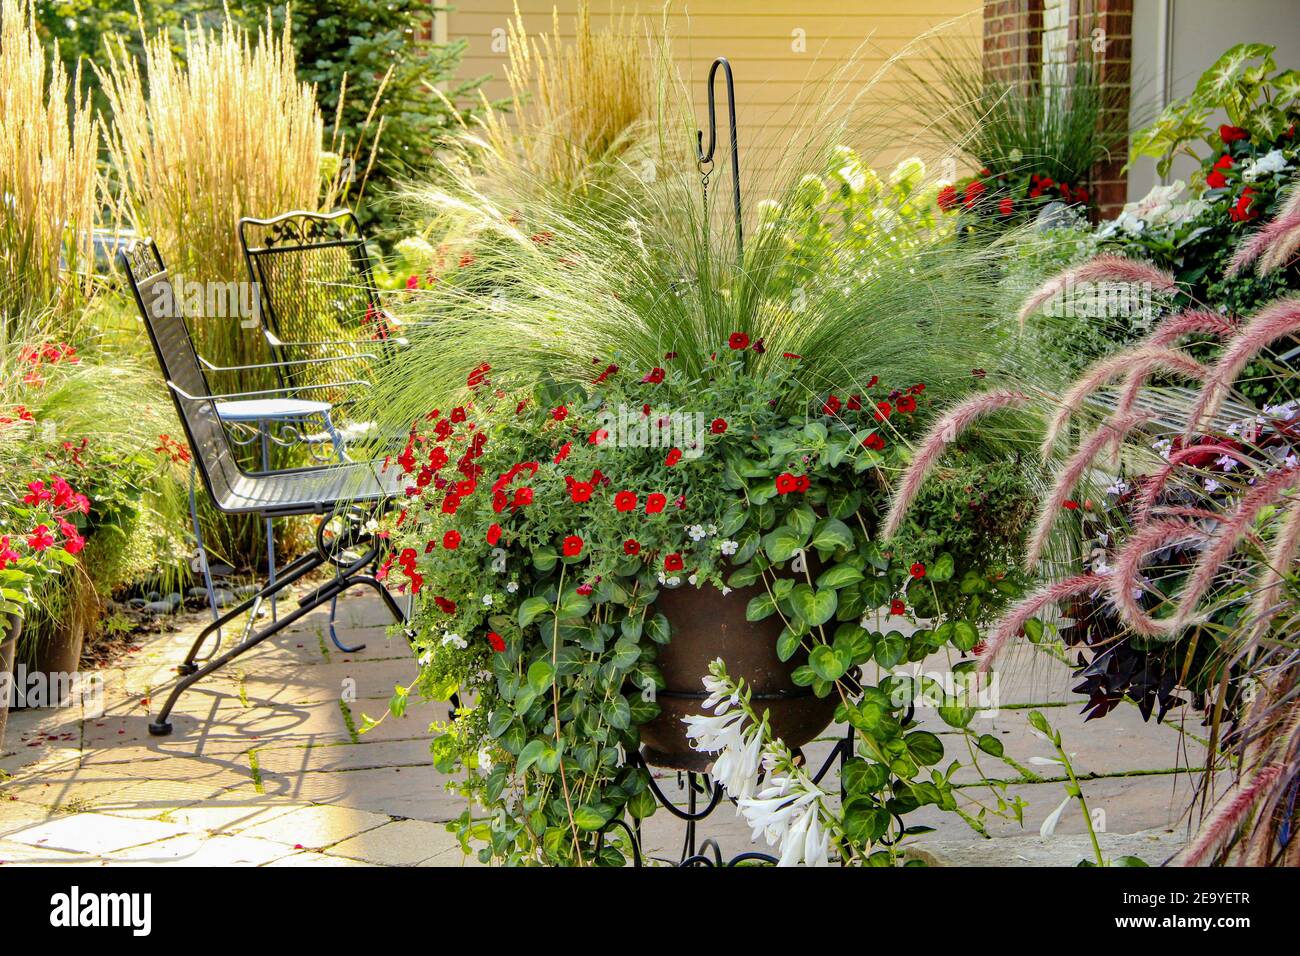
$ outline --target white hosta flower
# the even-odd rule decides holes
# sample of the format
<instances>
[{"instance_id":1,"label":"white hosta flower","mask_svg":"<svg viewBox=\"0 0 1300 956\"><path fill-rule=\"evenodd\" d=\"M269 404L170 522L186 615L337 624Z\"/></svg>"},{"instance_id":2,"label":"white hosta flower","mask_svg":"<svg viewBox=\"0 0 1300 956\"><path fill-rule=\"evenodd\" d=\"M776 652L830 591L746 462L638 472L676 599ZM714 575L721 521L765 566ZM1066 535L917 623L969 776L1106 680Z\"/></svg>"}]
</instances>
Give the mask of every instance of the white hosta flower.
<instances>
[{"instance_id":1,"label":"white hosta flower","mask_svg":"<svg viewBox=\"0 0 1300 956\"><path fill-rule=\"evenodd\" d=\"M1068 795L1048 816L1044 821L1040 828L1040 838L1046 840L1052 836L1064 812L1074 798Z\"/></svg>"},{"instance_id":2,"label":"white hosta flower","mask_svg":"<svg viewBox=\"0 0 1300 956\"><path fill-rule=\"evenodd\" d=\"M730 747L743 746L742 727L745 717L743 711L731 711L712 715L692 715L682 719L686 726L685 734L691 741L694 749L707 753L716 753Z\"/></svg>"},{"instance_id":3,"label":"white hosta flower","mask_svg":"<svg viewBox=\"0 0 1300 956\"><path fill-rule=\"evenodd\" d=\"M468 647L467 642L458 635L451 632L446 632L441 640L441 646L452 646L458 649L464 649Z\"/></svg>"},{"instance_id":4,"label":"white hosta flower","mask_svg":"<svg viewBox=\"0 0 1300 956\"><path fill-rule=\"evenodd\" d=\"M728 540L721 542L720 548L721 552L724 556L730 556L735 554L738 550L738 542L734 540Z\"/></svg>"},{"instance_id":5,"label":"white hosta flower","mask_svg":"<svg viewBox=\"0 0 1300 956\"><path fill-rule=\"evenodd\" d=\"M806 778L798 779L783 775L773 775L757 797L738 799L738 808L752 829L752 839L763 836L767 843L780 848L779 866L793 866L802 863L811 866L828 866L829 834L822 824L823 800L827 794Z\"/></svg>"},{"instance_id":6,"label":"white hosta flower","mask_svg":"<svg viewBox=\"0 0 1300 956\"><path fill-rule=\"evenodd\" d=\"M1244 181L1253 182L1263 176L1275 174L1287 168L1288 163L1285 156L1281 150L1275 149L1256 160L1247 162L1242 168L1241 174Z\"/></svg>"},{"instance_id":7,"label":"white hosta flower","mask_svg":"<svg viewBox=\"0 0 1300 956\"><path fill-rule=\"evenodd\" d=\"M712 776L735 800L753 796L757 785L757 779L763 752L763 736L758 726L751 726L742 734L740 745L727 746L719 754L710 770Z\"/></svg>"}]
</instances>

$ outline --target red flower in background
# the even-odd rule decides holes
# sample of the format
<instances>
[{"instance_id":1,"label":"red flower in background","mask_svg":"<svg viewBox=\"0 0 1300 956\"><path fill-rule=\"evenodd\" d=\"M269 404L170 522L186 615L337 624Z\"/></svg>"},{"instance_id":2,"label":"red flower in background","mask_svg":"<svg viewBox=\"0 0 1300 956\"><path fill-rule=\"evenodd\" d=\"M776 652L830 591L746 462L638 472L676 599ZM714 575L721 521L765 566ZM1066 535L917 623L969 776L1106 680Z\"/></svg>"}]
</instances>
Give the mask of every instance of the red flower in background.
<instances>
[{"instance_id":1,"label":"red flower in background","mask_svg":"<svg viewBox=\"0 0 1300 956\"><path fill-rule=\"evenodd\" d=\"M937 204L942 211L946 212L950 211L956 207L958 200L956 187L950 184L942 188L938 193L936 199Z\"/></svg>"},{"instance_id":2,"label":"red flower in background","mask_svg":"<svg viewBox=\"0 0 1300 956\"><path fill-rule=\"evenodd\" d=\"M451 601L442 596L435 596L434 601L438 608L445 613L450 614L456 613L457 605Z\"/></svg>"},{"instance_id":3,"label":"red flower in background","mask_svg":"<svg viewBox=\"0 0 1300 956\"><path fill-rule=\"evenodd\" d=\"M1010 216L1014 211L1014 203L1013 199L1009 197L1005 197L1000 200L998 204L998 213L1002 216Z\"/></svg>"},{"instance_id":4,"label":"red flower in background","mask_svg":"<svg viewBox=\"0 0 1300 956\"><path fill-rule=\"evenodd\" d=\"M823 414L828 415L834 415L838 413L841 407L841 400L833 394L829 394L822 407Z\"/></svg>"},{"instance_id":5,"label":"red flower in background","mask_svg":"<svg viewBox=\"0 0 1300 956\"><path fill-rule=\"evenodd\" d=\"M898 398L896 405L897 409L900 413L911 413L916 411L917 407L916 399L909 395Z\"/></svg>"},{"instance_id":6,"label":"red flower in background","mask_svg":"<svg viewBox=\"0 0 1300 956\"><path fill-rule=\"evenodd\" d=\"M664 563L664 567L665 571L673 572L682 570L684 566L682 556L678 553L671 553L665 556Z\"/></svg>"},{"instance_id":7,"label":"red flower in background","mask_svg":"<svg viewBox=\"0 0 1300 956\"><path fill-rule=\"evenodd\" d=\"M40 524L28 535L27 542L30 549L38 552L45 551L54 544L54 538L50 530L46 524Z\"/></svg>"},{"instance_id":8,"label":"red flower in background","mask_svg":"<svg viewBox=\"0 0 1300 956\"><path fill-rule=\"evenodd\" d=\"M656 514L662 512L667 502L666 496L661 493L652 493L647 496L645 509L647 514Z\"/></svg>"},{"instance_id":9,"label":"red flower in background","mask_svg":"<svg viewBox=\"0 0 1300 956\"><path fill-rule=\"evenodd\" d=\"M569 535L564 540L562 546L562 551L565 556L572 557L580 555L582 551L584 543L581 537L574 535Z\"/></svg>"},{"instance_id":10,"label":"red flower in background","mask_svg":"<svg viewBox=\"0 0 1300 956\"><path fill-rule=\"evenodd\" d=\"M878 432L874 432L861 442L864 448L876 451L882 450L885 446L885 440Z\"/></svg>"},{"instance_id":11,"label":"red flower in background","mask_svg":"<svg viewBox=\"0 0 1300 956\"><path fill-rule=\"evenodd\" d=\"M573 503L584 503L590 500L593 492L593 487L590 483L582 481L573 481L570 479L571 483L569 489Z\"/></svg>"},{"instance_id":12,"label":"red flower in background","mask_svg":"<svg viewBox=\"0 0 1300 956\"><path fill-rule=\"evenodd\" d=\"M1249 221L1258 215L1258 211L1253 209L1255 190L1248 186L1243 188L1241 195L1230 211L1230 217L1233 222L1244 222Z\"/></svg>"},{"instance_id":13,"label":"red flower in background","mask_svg":"<svg viewBox=\"0 0 1300 956\"><path fill-rule=\"evenodd\" d=\"M461 542L461 536L459 532L453 529L446 532L443 537L443 547L449 550L454 550L458 548Z\"/></svg>"},{"instance_id":14,"label":"red flower in background","mask_svg":"<svg viewBox=\"0 0 1300 956\"><path fill-rule=\"evenodd\" d=\"M570 454L572 447L571 442L565 442L553 459L554 464L561 464Z\"/></svg>"},{"instance_id":15,"label":"red flower in background","mask_svg":"<svg viewBox=\"0 0 1300 956\"><path fill-rule=\"evenodd\" d=\"M887 401L883 401L877 402L876 411L872 414L876 421L884 421L889 418L893 411L893 406Z\"/></svg>"},{"instance_id":16,"label":"red flower in background","mask_svg":"<svg viewBox=\"0 0 1300 956\"><path fill-rule=\"evenodd\" d=\"M722 434L726 432L728 427L727 421L723 418L715 418L711 424L711 431L715 434Z\"/></svg>"},{"instance_id":17,"label":"red flower in background","mask_svg":"<svg viewBox=\"0 0 1300 956\"><path fill-rule=\"evenodd\" d=\"M797 490L798 482L794 475L788 472L783 472L777 476L775 483L776 489L779 494L785 495Z\"/></svg>"},{"instance_id":18,"label":"red flower in background","mask_svg":"<svg viewBox=\"0 0 1300 956\"><path fill-rule=\"evenodd\" d=\"M963 201L963 206L968 209L975 205L981 198L987 190L986 186L978 180L974 180L967 185Z\"/></svg>"},{"instance_id":19,"label":"red flower in background","mask_svg":"<svg viewBox=\"0 0 1300 956\"><path fill-rule=\"evenodd\" d=\"M506 649L506 645L504 640L498 633L491 631L488 635L488 641L494 652L499 653L503 653Z\"/></svg>"},{"instance_id":20,"label":"red flower in background","mask_svg":"<svg viewBox=\"0 0 1300 956\"><path fill-rule=\"evenodd\" d=\"M589 436L588 443L597 446L609 438L609 433L607 429L600 428L593 431Z\"/></svg>"},{"instance_id":21,"label":"red flower in background","mask_svg":"<svg viewBox=\"0 0 1300 956\"><path fill-rule=\"evenodd\" d=\"M897 599L892 599L890 605L890 611L891 615L901 615L905 613L906 607L904 601Z\"/></svg>"},{"instance_id":22,"label":"red flower in background","mask_svg":"<svg viewBox=\"0 0 1300 956\"><path fill-rule=\"evenodd\" d=\"M486 537L487 542L492 546L496 546L502 536L503 530L499 524L493 522L489 528Z\"/></svg>"},{"instance_id":23,"label":"red flower in background","mask_svg":"<svg viewBox=\"0 0 1300 956\"><path fill-rule=\"evenodd\" d=\"M750 345L750 337L745 332L734 332L729 336L728 345L733 350L744 350Z\"/></svg>"},{"instance_id":24,"label":"red flower in background","mask_svg":"<svg viewBox=\"0 0 1300 956\"><path fill-rule=\"evenodd\" d=\"M614 502L616 509L620 512L629 512L635 510L638 505L638 499L636 494L630 491L620 491L615 496Z\"/></svg>"},{"instance_id":25,"label":"red flower in background","mask_svg":"<svg viewBox=\"0 0 1300 956\"><path fill-rule=\"evenodd\" d=\"M681 450L677 448L673 448L669 452L665 460L665 466L672 467L679 463L682 458L682 454Z\"/></svg>"},{"instance_id":26,"label":"red flower in background","mask_svg":"<svg viewBox=\"0 0 1300 956\"><path fill-rule=\"evenodd\" d=\"M470 372L467 378L467 385L471 388L476 388L483 384L487 381L487 373L491 368L490 364L484 363Z\"/></svg>"},{"instance_id":27,"label":"red flower in background","mask_svg":"<svg viewBox=\"0 0 1300 956\"><path fill-rule=\"evenodd\" d=\"M1245 129L1227 124L1222 124L1218 131L1221 139L1225 144L1249 138L1249 134Z\"/></svg>"},{"instance_id":28,"label":"red flower in background","mask_svg":"<svg viewBox=\"0 0 1300 956\"><path fill-rule=\"evenodd\" d=\"M911 565L908 573L915 579L923 578L926 574L926 566L922 563L917 562Z\"/></svg>"},{"instance_id":29,"label":"red flower in background","mask_svg":"<svg viewBox=\"0 0 1300 956\"><path fill-rule=\"evenodd\" d=\"M550 416L556 421L562 421L568 416L569 410L566 405L562 405L553 409Z\"/></svg>"},{"instance_id":30,"label":"red flower in background","mask_svg":"<svg viewBox=\"0 0 1300 956\"><path fill-rule=\"evenodd\" d=\"M10 547L10 538L7 536L0 536L0 571L2 571L11 563L20 559L20 555Z\"/></svg>"},{"instance_id":31,"label":"red flower in background","mask_svg":"<svg viewBox=\"0 0 1300 956\"><path fill-rule=\"evenodd\" d=\"M635 539L629 538L624 541L623 546L624 553L628 555L634 556L638 554L640 550L640 544Z\"/></svg>"},{"instance_id":32,"label":"red flower in background","mask_svg":"<svg viewBox=\"0 0 1300 956\"><path fill-rule=\"evenodd\" d=\"M657 384L663 382L666 374L664 369L659 367L655 367L643 377L642 382L650 384Z\"/></svg>"}]
</instances>

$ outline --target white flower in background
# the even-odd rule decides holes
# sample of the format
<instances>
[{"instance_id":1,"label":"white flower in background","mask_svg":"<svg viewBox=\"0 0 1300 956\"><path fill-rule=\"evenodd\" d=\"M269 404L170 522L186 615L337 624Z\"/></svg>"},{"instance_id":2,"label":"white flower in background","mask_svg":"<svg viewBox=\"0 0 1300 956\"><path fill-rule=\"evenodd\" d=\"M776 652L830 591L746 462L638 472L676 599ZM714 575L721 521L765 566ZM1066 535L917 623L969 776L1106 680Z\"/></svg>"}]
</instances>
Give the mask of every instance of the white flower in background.
<instances>
[{"instance_id":1,"label":"white flower in background","mask_svg":"<svg viewBox=\"0 0 1300 956\"><path fill-rule=\"evenodd\" d=\"M730 587L725 585L720 588L722 596L725 596L731 593L733 589Z\"/></svg>"},{"instance_id":2,"label":"white flower in background","mask_svg":"<svg viewBox=\"0 0 1300 956\"><path fill-rule=\"evenodd\" d=\"M707 525L707 533L709 536L713 536L717 535L718 531L717 525L712 524Z\"/></svg>"},{"instance_id":3,"label":"white flower in background","mask_svg":"<svg viewBox=\"0 0 1300 956\"><path fill-rule=\"evenodd\" d=\"M1068 795L1047 817L1040 827L1040 838L1046 840L1052 836L1064 812L1074 798Z\"/></svg>"},{"instance_id":4,"label":"white flower in background","mask_svg":"<svg viewBox=\"0 0 1300 956\"><path fill-rule=\"evenodd\" d=\"M1288 468L1294 468L1300 463L1300 459L1298 459L1296 453L1293 452L1284 459L1284 465Z\"/></svg>"},{"instance_id":5,"label":"white flower in background","mask_svg":"<svg viewBox=\"0 0 1300 956\"><path fill-rule=\"evenodd\" d=\"M697 585L698 581L698 573L693 573L689 575L687 580L689 584L693 586Z\"/></svg>"},{"instance_id":6,"label":"white flower in background","mask_svg":"<svg viewBox=\"0 0 1300 956\"><path fill-rule=\"evenodd\" d=\"M701 525L697 524L689 527L688 530L688 535L692 540L697 542L703 539L706 535L705 528Z\"/></svg>"},{"instance_id":7,"label":"white flower in background","mask_svg":"<svg viewBox=\"0 0 1300 956\"><path fill-rule=\"evenodd\" d=\"M417 662L422 667L427 666L432 662L433 656L430 650L419 657Z\"/></svg>"},{"instance_id":8,"label":"white flower in background","mask_svg":"<svg viewBox=\"0 0 1300 956\"><path fill-rule=\"evenodd\" d=\"M738 542L734 540L727 540L722 542L721 543L720 548L722 555L727 556L734 555L738 550Z\"/></svg>"},{"instance_id":9,"label":"white flower in background","mask_svg":"<svg viewBox=\"0 0 1300 956\"><path fill-rule=\"evenodd\" d=\"M1216 479L1206 478L1203 483L1204 487L1207 492L1214 492L1222 487L1220 483Z\"/></svg>"},{"instance_id":10,"label":"white flower in background","mask_svg":"<svg viewBox=\"0 0 1300 956\"><path fill-rule=\"evenodd\" d=\"M493 596L490 594L485 594L482 598L482 603L486 606L491 606L493 603Z\"/></svg>"},{"instance_id":11,"label":"white flower in background","mask_svg":"<svg viewBox=\"0 0 1300 956\"><path fill-rule=\"evenodd\" d=\"M489 748L485 746L479 749L477 753L477 760L479 769L484 772L490 772L494 765Z\"/></svg>"},{"instance_id":12,"label":"white flower in background","mask_svg":"<svg viewBox=\"0 0 1300 956\"><path fill-rule=\"evenodd\" d=\"M519 587L518 582L511 580L506 586L507 592L512 594L517 592Z\"/></svg>"},{"instance_id":13,"label":"white flower in background","mask_svg":"<svg viewBox=\"0 0 1300 956\"><path fill-rule=\"evenodd\" d=\"M1281 150L1275 149L1256 160L1247 162L1242 168L1241 174L1243 181L1254 182L1262 176L1275 174L1287 168L1288 164L1285 156Z\"/></svg>"},{"instance_id":14,"label":"white flower in background","mask_svg":"<svg viewBox=\"0 0 1300 956\"><path fill-rule=\"evenodd\" d=\"M441 646L452 646L458 649L464 649L468 647L467 642L458 635L451 632L446 632L441 640Z\"/></svg>"},{"instance_id":15,"label":"white flower in background","mask_svg":"<svg viewBox=\"0 0 1300 956\"><path fill-rule=\"evenodd\" d=\"M1117 480L1106 489L1107 494L1117 496L1125 494L1130 490L1130 485L1121 478Z\"/></svg>"},{"instance_id":16,"label":"white flower in background","mask_svg":"<svg viewBox=\"0 0 1300 956\"><path fill-rule=\"evenodd\" d=\"M1221 455L1215 460L1215 464L1221 468L1226 472L1234 470L1239 464L1236 459L1225 455Z\"/></svg>"},{"instance_id":17,"label":"white flower in background","mask_svg":"<svg viewBox=\"0 0 1300 956\"><path fill-rule=\"evenodd\" d=\"M1169 456L1172 446L1172 441L1169 439L1159 439L1151 445L1152 449L1156 451L1161 457L1167 460Z\"/></svg>"}]
</instances>

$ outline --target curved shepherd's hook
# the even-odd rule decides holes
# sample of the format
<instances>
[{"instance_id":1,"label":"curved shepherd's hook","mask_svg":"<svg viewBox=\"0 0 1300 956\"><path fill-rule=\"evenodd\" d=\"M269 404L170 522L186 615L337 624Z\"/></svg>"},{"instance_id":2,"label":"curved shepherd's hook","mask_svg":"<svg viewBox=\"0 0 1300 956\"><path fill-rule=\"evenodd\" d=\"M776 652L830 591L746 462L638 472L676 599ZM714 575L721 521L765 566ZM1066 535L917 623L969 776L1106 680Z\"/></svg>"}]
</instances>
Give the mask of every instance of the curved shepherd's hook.
<instances>
[{"instance_id":1,"label":"curved shepherd's hook","mask_svg":"<svg viewBox=\"0 0 1300 956\"><path fill-rule=\"evenodd\" d=\"M707 152L703 147L703 130L697 130L697 163L702 169L706 164L712 168L716 143L715 77L719 67L724 69L727 89L731 143L731 159L733 182L733 201L738 261L743 260L743 231L741 213L741 197L737 131L736 106L732 69L726 57L717 57L712 64L708 76L708 102L709 140Z\"/></svg>"}]
</instances>

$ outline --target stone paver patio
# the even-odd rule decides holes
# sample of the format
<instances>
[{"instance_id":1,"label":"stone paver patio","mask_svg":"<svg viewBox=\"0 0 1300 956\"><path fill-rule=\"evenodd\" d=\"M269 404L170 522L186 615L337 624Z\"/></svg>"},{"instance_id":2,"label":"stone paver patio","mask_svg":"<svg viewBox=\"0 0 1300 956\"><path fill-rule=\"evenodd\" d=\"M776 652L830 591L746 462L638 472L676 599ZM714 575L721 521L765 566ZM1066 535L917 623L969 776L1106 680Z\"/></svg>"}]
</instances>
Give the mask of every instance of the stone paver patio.
<instances>
[{"instance_id":1,"label":"stone paver patio","mask_svg":"<svg viewBox=\"0 0 1300 956\"><path fill-rule=\"evenodd\" d=\"M141 638L140 649L106 669L104 712L96 717L74 708L12 712L0 766L0 864L273 866L472 865L443 824L465 809L430 762L428 724L445 713L445 705L413 702L405 714L361 735L362 714L380 717L396 683L409 683L416 669L403 640L386 634L387 617L376 598L360 595L339 601L339 631L343 641L368 645L356 654L343 654L328 641L322 610L184 694L175 713L173 736L153 739L146 728L201 620L188 620L178 632ZM1014 782L1007 791L1028 802L1023 825L990 817L986 839L952 815L925 808L908 821L938 828L917 841L915 852L934 863L1000 865L1073 864L1090 854L1082 816L1071 806L1052 840L1039 839L1039 825L1065 796L1057 769L1035 761L1052 755L1049 747L1030 733L1025 715L1037 705L1061 731L1080 775L1107 854L1133 854L1158 864L1186 839L1184 812L1199 778L1203 752L1168 725L1145 724L1130 705L1085 728L1064 666L1030 647L1010 654L1001 677L1001 708L995 717L976 717L973 728L1001 738L1007 754L1046 780L1034 783L991 756L979 758L985 774ZM700 838L716 837L726 858L754 847L743 822L726 804L700 826ZM677 858L684 834L682 823L662 811L646 826L645 849L652 856ZM965 756L965 746L934 715L920 712L921 725L944 737L949 759ZM963 788L963 807L972 813L992 799L985 788ZM834 743L832 732L807 750L818 765ZM675 774L664 772L659 786L680 796ZM964 768L956 779L969 784L975 773Z\"/></svg>"}]
</instances>

